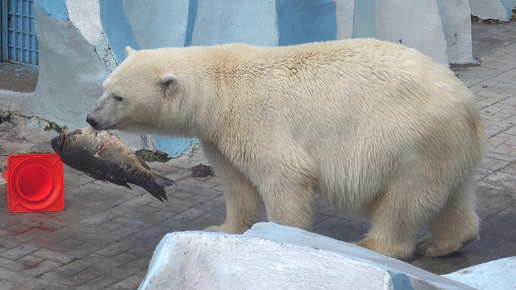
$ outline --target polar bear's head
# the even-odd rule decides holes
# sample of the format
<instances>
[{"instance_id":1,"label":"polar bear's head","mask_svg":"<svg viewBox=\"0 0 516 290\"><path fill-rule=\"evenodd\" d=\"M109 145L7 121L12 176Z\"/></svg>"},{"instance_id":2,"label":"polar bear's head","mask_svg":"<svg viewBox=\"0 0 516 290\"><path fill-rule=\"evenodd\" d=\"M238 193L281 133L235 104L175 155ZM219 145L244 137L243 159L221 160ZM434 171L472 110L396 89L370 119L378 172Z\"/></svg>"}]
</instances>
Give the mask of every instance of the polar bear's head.
<instances>
[{"instance_id":1,"label":"polar bear's head","mask_svg":"<svg viewBox=\"0 0 516 290\"><path fill-rule=\"evenodd\" d=\"M96 129L117 129L131 131L160 131L160 126L163 121L163 110L167 108L167 115L176 113L173 108L180 107L176 104L181 102L178 86L178 77L165 66L164 56L162 52L149 50L136 51L130 47L126 47L127 59L103 82L104 92L87 117L87 122Z\"/></svg>"}]
</instances>

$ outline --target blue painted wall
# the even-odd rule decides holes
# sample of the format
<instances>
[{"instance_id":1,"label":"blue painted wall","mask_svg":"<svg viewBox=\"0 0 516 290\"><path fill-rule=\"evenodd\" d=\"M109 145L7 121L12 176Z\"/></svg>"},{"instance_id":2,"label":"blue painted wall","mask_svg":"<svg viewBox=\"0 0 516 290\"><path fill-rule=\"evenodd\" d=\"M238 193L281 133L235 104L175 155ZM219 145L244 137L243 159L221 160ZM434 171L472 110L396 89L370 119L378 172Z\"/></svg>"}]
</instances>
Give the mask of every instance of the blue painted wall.
<instances>
[{"instance_id":1,"label":"blue painted wall","mask_svg":"<svg viewBox=\"0 0 516 290\"><path fill-rule=\"evenodd\" d=\"M191 149L200 141L196 140L198 139L177 137L177 138L158 136L154 136L155 146L160 150L170 155L168 156L175 157L179 156L183 153Z\"/></svg>"},{"instance_id":2,"label":"blue painted wall","mask_svg":"<svg viewBox=\"0 0 516 290\"><path fill-rule=\"evenodd\" d=\"M310 1L300 0L276 0L277 20L280 46L299 44L309 42L335 40L337 35L336 12L336 5L334 1L328 0L314 0Z\"/></svg>"},{"instance_id":3,"label":"blue painted wall","mask_svg":"<svg viewBox=\"0 0 516 290\"><path fill-rule=\"evenodd\" d=\"M142 49L149 49L161 47L181 47L191 42L192 32L196 15L196 0L154 0L150 1L146 0L131 0L127 1L123 1L123 11L126 19L138 46Z\"/></svg>"},{"instance_id":4,"label":"blue painted wall","mask_svg":"<svg viewBox=\"0 0 516 290\"><path fill-rule=\"evenodd\" d=\"M134 35L125 15L123 4L121 1L99 0L101 19L104 31L109 42L112 52L119 64L126 58L125 49L126 46L130 46L135 49L140 49L135 39Z\"/></svg>"},{"instance_id":5,"label":"blue painted wall","mask_svg":"<svg viewBox=\"0 0 516 290\"><path fill-rule=\"evenodd\" d=\"M51 18L65 20L69 18L66 4L66 0L38 0L37 3L40 10Z\"/></svg>"},{"instance_id":6,"label":"blue painted wall","mask_svg":"<svg viewBox=\"0 0 516 290\"><path fill-rule=\"evenodd\" d=\"M191 45L212 45L238 42L264 46L276 46L278 42L277 27L275 11L275 4L274 0L249 1L233 0L200 0L196 6L197 10L194 26L192 29L192 36ZM188 26L192 23L189 21Z\"/></svg>"}]
</instances>

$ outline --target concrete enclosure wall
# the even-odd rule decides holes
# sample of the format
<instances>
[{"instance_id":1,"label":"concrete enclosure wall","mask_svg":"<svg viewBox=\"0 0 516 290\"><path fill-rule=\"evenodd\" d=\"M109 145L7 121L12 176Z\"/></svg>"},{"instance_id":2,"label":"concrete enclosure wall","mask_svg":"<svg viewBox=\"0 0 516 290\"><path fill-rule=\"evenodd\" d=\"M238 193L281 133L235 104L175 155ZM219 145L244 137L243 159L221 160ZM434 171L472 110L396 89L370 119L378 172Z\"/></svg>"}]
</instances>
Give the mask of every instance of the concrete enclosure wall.
<instances>
[{"instance_id":1,"label":"concrete enclosure wall","mask_svg":"<svg viewBox=\"0 0 516 290\"><path fill-rule=\"evenodd\" d=\"M471 8L471 14L480 18L481 19L494 19L503 21L507 21L512 18L513 12L516 6L516 0L469 0Z\"/></svg>"},{"instance_id":2,"label":"concrete enclosure wall","mask_svg":"<svg viewBox=\"0 0 516 290\"><path fill-rule=\"evenodd\" d=\"M125 0L121 1L99 0L35 0L36 12L36 29L40 50L40 73L36 91L28 95L0 94L3 110L18 110L24 113L36 115L72 129L86 126L85 117L102 93L102 82L125 58L124 48L128 45L136 49L146 49L170 46L179 47L240 42L263 46L282 46L307 42L362 37L374 37L403 44L418 49L443 64L473 62L468 0L422 0L418 1L402 0L377 1L373 0L274 0L252 1L226 0ZM165 137L128 135L122 134L121 138L134 148L160 149L175 157L195 145L195 140Z\"/></svg>"}]
</instances>

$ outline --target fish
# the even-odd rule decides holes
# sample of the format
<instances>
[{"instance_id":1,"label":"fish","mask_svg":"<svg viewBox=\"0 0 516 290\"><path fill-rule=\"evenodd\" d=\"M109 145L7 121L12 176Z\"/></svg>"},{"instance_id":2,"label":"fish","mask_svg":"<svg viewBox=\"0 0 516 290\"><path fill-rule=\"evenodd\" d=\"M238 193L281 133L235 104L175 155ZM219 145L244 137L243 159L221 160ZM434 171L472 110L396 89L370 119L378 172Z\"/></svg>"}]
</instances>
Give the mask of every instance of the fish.
<instances>
[{"instance_id":1,"label":"fish","mask_svg":"<svg viewBox=\"0 0 516 290\"><path fill-rule=\"evenodd\" d=\"M64 133L52 138L50 143L53 149L58 155L64 164L83 172L95 179L110 182L131 189L129 183L142 187L160 201L167 200L166 192L164 188L171 185L175 185L174 181L165 177L152 172L148 165L139 157L125 144L120 139L117 135L105 130L97 130L91 127L84 127L84 128Z\"/></svg>"}]
</instances>

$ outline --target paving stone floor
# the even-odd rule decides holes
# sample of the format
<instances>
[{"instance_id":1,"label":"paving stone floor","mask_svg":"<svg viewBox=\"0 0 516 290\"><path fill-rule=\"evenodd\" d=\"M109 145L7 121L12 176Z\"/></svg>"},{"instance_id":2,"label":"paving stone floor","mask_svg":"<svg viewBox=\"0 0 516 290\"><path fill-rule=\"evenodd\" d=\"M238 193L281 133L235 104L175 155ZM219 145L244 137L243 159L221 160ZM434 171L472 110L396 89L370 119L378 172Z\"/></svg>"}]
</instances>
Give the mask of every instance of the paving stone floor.
<instances>
[{"instance_id":1,"label":"paving stone floor","mask_svg":"<svg viewBox=\"0 0 516 290\"><path fill-rule=\"evenodd\" d=\"M145 275L154 247L167 232L197 230L223 221L225 212L223 195L217 177L192 178L189 168L205 161L201 151L197 150L193 157L184 156L165 163L151 163L155 171L177 181L177 185L167 188L169 200L163 204L137 186L131 191L125 188L93 180L82 173L65 167L66 208L59 212L33 213L10 213L7 208L6 185L0 184L0 289L66 289L78 287L84 289L136 289ZM516 68L516 23L496 25L473 25L474 54L481 62L481 66L453 67L454 71L476 95L478 105L483 116L490 147L478 175L478 208L482 221L480 239L450 256L438 258L413 257L409 262L416 266L438 274L448 273L470 266L497 259L516 255ZM367 219L352 220L336 216L328 204L318 198L314 225L312 231L344 241L357 241L363 237L368 228ZM4 138L7 133L2 131L0 138L0 167L5 166L6 156L17 152L49 147L44 144L32 144L28 141Z\"/></svg>"}]
</instances>

